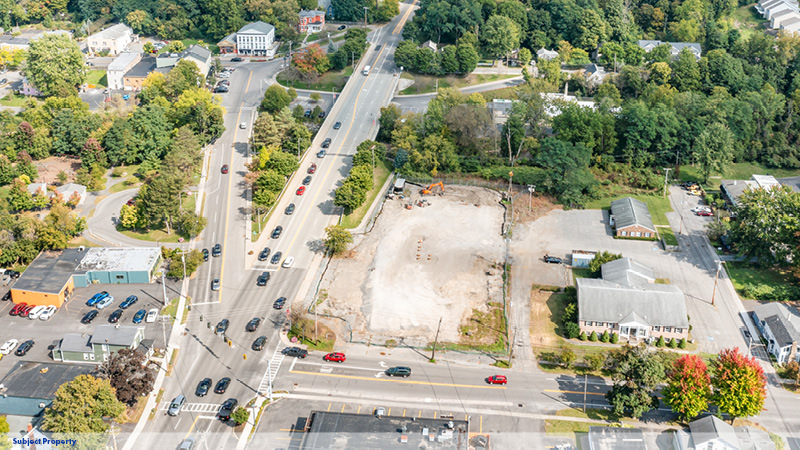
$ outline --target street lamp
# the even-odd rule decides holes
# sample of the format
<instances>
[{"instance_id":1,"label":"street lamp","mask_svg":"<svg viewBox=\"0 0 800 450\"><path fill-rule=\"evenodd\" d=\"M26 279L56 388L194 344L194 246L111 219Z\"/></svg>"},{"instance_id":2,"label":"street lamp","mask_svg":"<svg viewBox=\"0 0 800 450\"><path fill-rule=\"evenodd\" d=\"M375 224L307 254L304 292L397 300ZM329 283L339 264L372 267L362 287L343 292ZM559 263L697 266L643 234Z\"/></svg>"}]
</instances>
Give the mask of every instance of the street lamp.
<instances>
[{"instance_id":1,"label":"street lamp","mask_svg":"<svg viewBox=\"0 0 800 450\"><path fill-rule=\"evenodd\" d=\"M528 185L527 188L528 188L529 196L529 212L532 208L532 194L534 193L535 189L535 185Z\"/></svg>"}]
</instances>

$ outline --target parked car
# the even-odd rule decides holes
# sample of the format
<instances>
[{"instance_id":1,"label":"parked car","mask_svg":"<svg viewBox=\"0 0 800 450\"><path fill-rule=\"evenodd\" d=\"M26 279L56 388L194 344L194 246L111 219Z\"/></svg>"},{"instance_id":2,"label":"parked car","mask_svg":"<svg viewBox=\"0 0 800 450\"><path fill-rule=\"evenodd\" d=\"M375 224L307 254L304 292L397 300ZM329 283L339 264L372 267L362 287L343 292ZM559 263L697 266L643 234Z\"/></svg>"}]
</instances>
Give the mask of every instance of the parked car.
<instances>
[{"instance_id":1,"label":"parked car","mask_svg":"<svg viewBox=\"0 0 800 450\"><path fill-rule=\"evenodd\" d=\"M246 124L245 122L241 122L239 126L240 129L246 129Z\"/></svg>"},{"instance_id":2,"label":"parked car","mask_svg":"<svg viewBox=\"0 0 800 450\"><path fill-rule=\"evenodd\" d=\"M212 256L215 257L219 257L221 254L221 244L217 243L212 248Z\"/></svg>"},{"instance_id":3,"label":"parked car","mask_svg":"<svg viewBox=\"0 0 800 450\"><path fill-rule=\"evenodd\" d=\"M17 345L19 341L15 339L11 339L7 341L0 348L0 355L5 355L10 354Z\"/></svg>"},{"instance_id":4,"label":"parked car","mask_svg":"<svg viewBox=\"0 0 800 450\"><path fill-rule=\"evenodd\" d=\"M249 332L253 332L257 330L261 323L262 319L258 317L254 317L247 323L246 327L246 331Z\"/></svg>"},{"instance_id":5,"label":"parked car","mask_svg":"<svg viewBox=\"0 0 800 450\"><path fill-rule=\"evenodd\" d=\"M96 294L89 299L86 304L88 306L94 306L103 299L109 295L110 294L106 291L102 291L102 292Z\"/></svg>"},{"instance_id":6,"label":"parked car","mask_svg":"<svg viewBox=\"0 0 800 450\"><path fill-rule=\"evenodd\" d=\"M308 185L310 184L312 180L312 176L310 174L303 179L302 184L307 186Z\"/></svg>"},{"instance_id":7,"label":"parked car","mask_svg":"<svg viewBox=\"0 0 800 450\"><path fill-rule=\"evenodd\" d=\"M230 81L228 80L222 80L218 82L218 85L222 86L226 86L229 87L230 85Z\"/></svg>"},{"instance_id":8,"label":"parked car","mask_svg":"<svg viewBox=\"0 0 800 450\"><path fill-rule=\"evenodd\" d=\"M300 358L304 358L308 355L308 351L297 347L287 347L282 350L282 354L287 356Z\"/></svg>"},{"instance_id":9,"label":"parked car","mask_svg":"<svg viewBox=\"0 0 800 450\"><path fill-rule=\"evenodd\" d=\"M257 286L266 286L270 278L270 273L268 272L263 272L257 279Z\"/></svg>"},{"instance_id":10,"label":"parked car","mask_svg":"<svg viewBox=\"0 0 800 450\"><path fill-rule=\"evenodd\" d=\"M178 450L192 450L194 447L194 442L195 442L194 438L185 438L181 443L178 448Z\"/></svg>"},{"instance_id":11,"label":"parked car","mask_svg":"<svg viewBox=\"0 0 800 450\"><path fill-rule=\"evenodd\" d=\"M345 362L346 358L345 354L337 352L333 352L328 354L323 357L323 360L331 362L336 362L340 363Z\"/></svg>"},{"instance_id":12,"label":"parked car","mask_svg":"<svg viewBox=\"0 0 800 450\"><path fill-rule=\"evenodd\" d=\"M507 377L503 375L495 375L488 377L486 380L488 384L493 384L506 385L507 383Z\"/></svg>"},{"instance_id":13,"label":"parked car","mask_svg":"<svg viewBox=\"0 0 800 450\"><path fill-rule=\"evenodd\" d=\"M131 206L135 206L136 202L136 197L134 197L130 199L126 202L126 205Z\"/></svg>"},{"instance_id":14,"label":"parked car","mask_svg":"<svg viewBox=\"0 0 800 450\"><path fill-rule=\"evenodd\" d=\"M311 116L312 111L309 109L310 110L306 110L304 114L304 117L308 118L312 117Z\"/></svg>"},{"instance_id":15,"label":"parked car","mask_svg":"<svg viewBox=\"0 0 800 450\"><path fill-rule=\"evenodd\" d=\"M101 310L109 306L114 300L113 296L109 295L102 300L96 305L97 309Z\"/></svg>"},{"instance_id":16,"label":"parked car","mask_svg":"<svg viewBox=\"0 0 800 450\"><path fill-rule=\"evenodd\" d=\"M315 155L319 158L323 158L326 154L326 151L323 149L322 149Z\"/></svg>"},{"instance_id":17,"label":"parked car","mask_svg":"<svg viewBox=\"0 0 800 450\"><path fill-rule=\"evenodd\" d=\"M57 311L57 307L53 305L51 305L47 307L47 308L39 317L39 319L45 321L50 319Z\"/></svg>"},{"instance_id":18,"label":"parked car","mask_svg":"<svg viewBox=\"0 0 800 450\"><path fill-rule=\"evenodd\" d=\"M87 312L81 320L81 323L86 324L87 324L91 323L94 318L98 315L98 311L96 310L92 310L88 312Z\"/></svg>"},{"instance_id":19,"label":"parked car","mask_svg":"<svg viewBox=\"0 0 800 450\"><path fill-rule=\"evenodd\" d=\"M288 215L292 215L296 208L294 203L290 203L285 210L285 214Z\"/></svg>"},{"instance_id":20,"label":"parked car","mask_svg":"<svg viewBox=\"0 0 800 450\"><path fill-rule=\"evenodd\" d=\"M2 298L2 301L7 301L11 300L11 294L10 290L4 294Z\"/></svg>"},{"instance_id":21,"label":"parked car","mask_svg":"<svg viewBox=\"0 0 800 450\"><path fill-rule=\"evenodd\" d=\"M271 238L273 239L277 239L281 236L283 229L283 227L279 225L279 226L276 227L271 234Z\"/></svg>"},{"instance_id":22,"label":"parked car","mask_svg":"<svg viewBox=\"0 0 800 450\"><path fill-rule=\"evenodd\" d=\"M180 412L181 408L185 405L185 396L179 394L171 403L167 412L171 416L177 416Z\"/></svg>"},{"instance_id":23,"label":"parked car","mask_svg":"<svg viewBox=\"0 0 800 450\"><path fill-rule=\"evenodd\" d=\"M228 329L229 325L229 320L227 319L223 319L216 325L215 332L217 334L223 334Z\"/></svg>"},{"instance_id":24,"label":"parked car","mask_svg":"<svg viewBox=\"0 0 800 450\"><path fill-rule=\"evenodd\" d=\"M34 345L34 341L32 340L27 340L20 344L20 345L15 352L16 357L17 356L24 356L31 350Z\"/></svg>"},{"instance_id":25,"label":"parked car","mask_svg":"<svg viewBox=\"0 0 800 450\"><path fill-rule=\"evenodd\" d=\"M220 279L218 278L213 278L211 282L211 290L214 291L218 291L220 288Z\"/></svg>"},{"instance_id":26,"label":"parked car","mask_svg":"<svg viewBox=\"0 0 800 450\"><path fill-rule=\"evenodd\" d=\"M147 312L145 309L141 309L136 312L136 313L133 318L132 321L134 324L138 324L142 322L146 316Z\"/></svg>"},{"instance_id":27,"label":"parked car","mask_svg":"<svg viewBox=\"0 0 800 450\"><path fill-rule=\"evenodd\" d=\"M282 309L286 302L286 297L278 297L273 304L273 308L276 309Z\"/></svg>"},{"instance_id":28,"label":"parked car","mask_svg":"<svg viewBox=\"0 0 800 450\"><path fill-rule=\"evenodd\" d=\"M229 91L228 87L224 86L219 86L214 89L214 93L228 93Z\"/></svg>"},{"instance_id":29,"label":"parked car","mask_svg":"<svg viewBox=\"0 0 800 450\"><path fill-rule=\"evenodd\" d=\"M121 317L125 310L121 309L116 309L109 317L108 322L111 323L117 323Z\"/></svg>"},{"instance_id":30,"label":"parked car","mask_svg":"<svg viewBox=\"0 0 800 450\"><path fill-rule=\"evenodd\" d=\"M262 335L255 339L252 345L252 349L255 351L262 351L267 341L267 337Z\"/></svg>"},{"instance_id":31,"label":"parked car","mask_svg":"<svg viewBox=\"0 0 800 450\"><path fill-rule=\"evenodd\" d=\"M195 394L196 396L201 397L206 396L211 387L212 383L212 378L205 378L199 382L196 389Z\"/></svg>"},{"instance_id":32,"label":"parked car","mask_svg":"<svg viewBox=\"0 0 800 450\"><path fill-rule=\"evenodd\" d=\"M313 162L309 168L308 167L307 173L310 174L314 174L317 168L317 165L314 163Z\"/></svg>"},{"instance_id":33,"label":"parked car","mask_svg":"<svg viewBox=\"0 0 800 450\"><path fill-rule=\"evenodd\" d=\"M159 310L155 308L149 310L146 316L145 321L147 323L151 323L155 322L158 316L159 312Z\"/></svg>"},{"instance_id":34,"label":"parked car","mask_svg":"<svg viewBox=\"0 0 800 450\"><path fill-rule=\"evenodd\" d=\"M234 398L229 398L222 404L220 409L217 415L218 419L224 422L230 420L231 415L238 405L238 401Z\"/></svg>"},{"instance_id":35,"label":"parked car","mask_svg":"<svg viewBox=\"0 0 800 450\"><path fill-rule=\"evenodd\" d=\"M28 319L34 320L38 319L43 312L47 309L47 305L38 305L40 306L35 306L29 313L27 317L28 317Z\"/></svg>"},{"instance_id":36,"label":"parked car","mask_svg":"<svg viewBox=\"0 0 800 450\"><path fill-rule=\"evenodd\" d=\"M326 113L323 111L322 111L318 114L318 119L319 117L321 119L325 117Z\"/></svg>"},{"instance_id":37,"label":"parked car","mask_svg":"<svg viewBox=\"0 0 800 450\"><path fill-rule=\"evenodd\" d=\"M222 174L228 174L229 172L229 166L226 164L222 166L221 171Z\"/></svg>"},{"instance_id":38,"label":"parked car","mask_svg":"<svg viewBox=\"0 0 800 450\"><path fill-rule=\"evenodd\" d=\"M333 125L333 129L335 130L339 130L341 127L341 123L342 122L338 121Z\"/></svg>"},{"instance_id":39,"label":"parked car","mask_svg":"<svg viewBox=\"0 0 800 450\"><path fill-rule=\"evenodd\" d=\"M339 30L344 30L348 27L345 25L341 25L336 29Z\"/></svg>"},{"instance_id":40,"label":"parked car","mask_svg":"<svg viewBox=\"0 0 800 450\"><path fill-rule=\"evenodd\" d=\"M303 195L306 189L306 187L305 186L301 186L297 189L296 194L296 195L301 196Z\"/></svg>"},{"instance_id":41,"label":"parked car","mask_svg":"<svg viewBox=\"0 0 800 450\"><path fill-rule=\"evenodd\" d=\"M276 252L271 259L271 264L277 264L281 261L282 253L283 252Z\"/></svg>"},{"instance_id":42,"label":"parked car","mask_svg":"<svg viewBox=\"0 0 800 450\"><path fill-rule=\"evenodd\" d=\"M202 251L204 261L208 261L209 256L209 252L208 249L204 248Z\"/></svg>"},{"instance_id":43,"label":"parked car","mask_svg":"<svg viewBox=\"0 0 800 450\"><path fill-rule=\"evenodd\" d=\"M380 418L386 415L386 409L383 407L377 407L376 409L375 407L374 413L375 417Z\"/></svg>"},{"instance_id":44,"label":"parked car","mask_svg":"<svg viewBox=\"0 0 800 450\"><path fill-rule=\"evenodd\" d=\"M409 377L411 374L411 369L407 367L401 366L397 366L387 369L385 373L387 376L400 377Z\"/></svg>"},{"instance_id":45,"label":"parked car","mask_svg":"<svg viewBox=\"0 0 800 450\"><path fill-rule=\"evenodd\" d=\"M271 251L269 247L265 247L259 254L258 259L259 261L263 261L267 260Z\"/></svg>"},{"instance_id":46,"label":"parked car","mask_svg":"<svg viewBox=\"0 0 800 450\"><path fill-rule=\"evenodd\" d=\"M127 296L126 300L121 303L120 306L121 309L126 309L134 304L138 301L138 297L134 295L132 295L128 297Z\"/></svg>"},{"instance_id":47,"label":"parked car","mask_svg":"<svg viewBox=\"0 0 800 450\"><path fill-rule=\"evenodd\" d=\"M29 305L25 304L27 303L20 303L12 307L12 308L9 313L11 316L16 316Z\"/></svg>"},{"instance_id":48,"label":"parked car","mask_svg":"<svg viewBox=\"0 0 800 450\"><path fill-rule=\"evenodd\" d=\"M243 60L243 58L239 57L235 57L230 60L233 62L242 62Z\"/></svg>"},{"instance_id":49,"label":"parked car","mask_svg":"<svg viewBox=\"0 0 800 450\"><path fill-rule=\"evenodd\" d=\"M546 255L544 257L544 262L552 264L560 264L564 263L562 259L554 256Z\"/></svg>"},{"instance_id":50,"label":"parked car","mask_svg":"<svg viewBox=\"0 0 800 450\"><path fill-rule=\"evenodd\" d=\"M329 148L329 147L331 143L331 138L326 138L321 145L322 148L325 149Z\"/></svg>"},{"instance_id":51,"label":"parked car","mask_svg":"<svg viewBox=\"0 0 800 450\"><path fill-rule=\"evenodd\" d=\"M32 310L36 308L36 305L28 305L18 313L19 318L20 317L25 317L27 318L29 314Z\"/></svg>"},{"instance_id":52,"label":"parked car","mask_svg":"<svg viewBox=\"0 0 800 450\"><path fill-rule=\"evenodd\" d=\"M289 268L293 265L294 259L292 256L288 257L283 261L282 267L285 268Z\"/></svg>"},{"instance_id":53,"label":"parked car","mask_svg":"<svg viewBox=\"0 0 800 450\"><path fill-rule=\"evenodd\" d=\"M214 391L214 392L218 394L222 394L226 391L230 384L231 380L231 378L227 377L223 377L225 378L220 379L216 385Z\"/></svg>"}]
</instances>

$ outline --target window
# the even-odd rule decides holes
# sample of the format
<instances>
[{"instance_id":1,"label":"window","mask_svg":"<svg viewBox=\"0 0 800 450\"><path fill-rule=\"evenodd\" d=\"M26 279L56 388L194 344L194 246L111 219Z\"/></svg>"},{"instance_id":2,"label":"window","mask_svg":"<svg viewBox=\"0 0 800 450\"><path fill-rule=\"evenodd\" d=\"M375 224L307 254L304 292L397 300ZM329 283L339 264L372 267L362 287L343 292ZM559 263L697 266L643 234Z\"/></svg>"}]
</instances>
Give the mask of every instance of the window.
<instances>
[{"instance_id":1,"label":"window","mask_svg":"<svg viewBox=\"0 0 800 450\"><path fill-rule=\"evenodd\" d=\"M124 280L124 275L116 275L116 279L120 281Z\"/></svg>"},{"instance_id":2,"label":"window","mask_svg":"<svg viewBox=\"0 0 800 450\"><path fill-rule=\"evenodd\" d=\"M679 333L678 334L682 333L682 329L680 328L675 328L675 333Z\"/></svg>"},{"instance_id":3,"label":"window","mask_svg":"<svg viewBox=\"0 0 800 450\"><path fill-rule=\"evenodd\" d=\"M664 329L665 332L671 332L672 328L672 327L665 326Z\"/></svg>"},{"instance_id":4,"label":"window","mask_svg":"<svg viewBox=\"0 0 800 450\"><path fill-rule=\"evenodd\" d=\"M83 354L84 360L88 360L89 358L89 354L85 353Z\"/></svg>"},{"instance_id":5,"label":"window","mask_svg":"<svg viewBox=\"0 0 800 450\"><path fill-rule=\"evenodd\" d=\"M645 237L649 237L647 238L651 237L651 233L647 232L646 234L645 232Z\"/></svg>"},{"instance_id":6,"label":"window","mask_svg":"<svg viewBox=\"0 0 800 450\"><path fill-rule=\"evenodd\" d=\"M635 232L635 237L640 237L641 235L641 233L639 232Z\"/></svg>"},{"instance_id":7,"label":"window","mask_svg":"<svg viewBox=\"0 0 800 450\"><path fill-rule=\"evenodd\" d=\"M587 326L591 326L592 324L592 322L590 321L585 321L585 325Z\"/></svg>"},{"instance_id":8,"label":"window","mask_svg":"<svg viewBox=\"0 0 800 450\"><path fill-rule=\"evenodd\" d=\"M612 323L608 323L606 324L609 329L613 329L614 328L614 324Z\"/></svg>"},{"instance_id":9,"label":"window","mask_svg":"<svg viewBox=\"0 0 800 450\"><path fill-rule=\"evenodd\" d=\"M621 236L627 236L627 231L621 231Z\"/></svg>"},{"instance_id":10,"label":"window","mask_svg":"<svg viewBox=\"0 0 800 450\"><path fill-rule=\"evenodd\" d=\"M660 331L660 326L653 326L653 331Z\"/></svg>"},{"instance_id":11,"label":"window","mask_svg":"<svg viewBox=\"0 0 800 450\"><path fill-rule=\"evenodd\" d=\"M92 353L89 354L89 359L92 361L96 360L95 359L95 355Z\"/></svg>"},{"instance_id":12,"label":"window","mask_svg":"<svg viewBox=\"0 0 800 450\"><path fill-rule=\"evenodd\" d=\"M109 351L109 348L107 344L103 344L102 346L102 350L105 354L106 353Z\"/></svg>"}]
</instances>

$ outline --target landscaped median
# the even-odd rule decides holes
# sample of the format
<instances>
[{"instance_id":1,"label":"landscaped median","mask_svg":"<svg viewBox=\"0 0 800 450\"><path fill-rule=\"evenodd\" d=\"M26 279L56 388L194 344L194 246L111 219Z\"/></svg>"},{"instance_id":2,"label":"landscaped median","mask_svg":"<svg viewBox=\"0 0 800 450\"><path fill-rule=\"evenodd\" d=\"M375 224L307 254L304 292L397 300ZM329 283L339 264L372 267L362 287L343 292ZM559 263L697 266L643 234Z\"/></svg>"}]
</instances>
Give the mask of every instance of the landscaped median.
<instances>
[{"instance_id":1,"label":"landscaped median","mask_svg":"<svg viewBox=\"0 0 800 450\"><path fill-rule=\"evenodd\" d=\"M385 182L391 172L389 163L384 160L386 150L384 145L367 139L358 145L349 175L335 192L334 204L345 208L346 216L342 221L342 225L346 228L354 228L358 226L375 198L379 193L379 189Z\"/></svg>"}]
</instances>

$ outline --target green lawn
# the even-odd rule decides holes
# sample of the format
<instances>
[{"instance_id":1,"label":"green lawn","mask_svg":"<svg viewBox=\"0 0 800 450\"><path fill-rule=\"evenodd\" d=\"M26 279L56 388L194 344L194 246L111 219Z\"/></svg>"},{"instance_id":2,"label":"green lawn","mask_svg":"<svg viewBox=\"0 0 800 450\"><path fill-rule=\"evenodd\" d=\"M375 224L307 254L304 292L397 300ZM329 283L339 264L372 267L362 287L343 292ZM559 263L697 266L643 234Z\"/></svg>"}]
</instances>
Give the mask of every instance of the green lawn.
<instances>
[{"instance_id":1,"label":"green lawn","mask_svg":"<svg viewBox=\"0 0 800 450\"><path fill-rule=\"evenodd\" d=\"M122 182L115 184L109 188L109 193L114 193L133 188L141 184L137 178L133 176L129 176Z\"/></svg>"},{"instance_id":2,"label":"green lawn","mask_svg":"<svg viewBox=\"0 0 800 450\"><path fill-rule=\"evenodd\" d=\"M33 99L35 97L29 97L17 94L10 94L0 100L0 105L6 106L19 107L24 107L29 99Z\"/></svg>"},{"instance_id":3,"label":"green lawn","mask_svg":"<svg viewBox=\"0 0 800 450\"><path fill-rule=\"evenodd\" d=\"M520 75L508 74L471 74L463 77L449 76L441 77L418 75L413 75L403 72L403 78L416 80L413 85L401 91L401 95L419 94L436 92L438 80L438 88L452 87L459 88L501 80L517 77Z\"/></svg>"},{"instance_id":4,"label":"green lawn","mask_svg":"<svg viewBox=\"0 0 800 450\"><path fill-rule=\"evenodd\" d=\"M739 7L733 14L733 25L740 31L742 39L748 39L751 34L760 30L763 28L763 24L768 21L758 15L754 8L755 2L747 5Z\"/></svg>"},{"instance_id":5,"label":"green lawn","mask_svg":"<svg viewBox=\"0 0 800 450\"><path fill-rule=\"evenodd\" d=\"M670 245L677 246L678 242L671 227L667 226L662 227L658 227L657 230L660 236L665 241L666 245Z\"/></svg>"},{"instance_id":6,"label":"green lawn","mask_svg":"<svg viewBox=\"0 0 800 450\"><path fill-rule=\"evenodd\" d=\"M98 87L107 87L108 84L106 71L102 70L89 70L86 79L86 84L90 85L94 85Z\"/></svg>"},{"instance_id":7,"label":"green lawn","mask_svg":"<svg viewBox=\"0 0 800 450\"><path fill-rule=\"evenodd\" d=\"M374 171L374 177L373 188L368 194L365 203L354 211L342 218L342 226L349 229L358 227L365 215L377 196L382 193L382 187L393 170L392 163L386 160L377 161Z\"/></svg>"},{"instance_id":8,"label":"green lawn","mask_svg":"<svg viewBox=\"0 0 800 450\"><path fill-rule=\"evenodd\" d=\"M334 91L339 93L346 83L348 78L353 72L353 68L349 66L340 71L332 70L327 72L319 77L314 81L306 82L286 79L285 72L278 73L277 80L281 85L287 87L293 87L297 89L304 89L324 91L329 92Z\"/></svg>"},{"instance_id":9,"label":"green lawn","mask_svg":"<svg viewBox=\"0 0 800 450\"><path fill-rule=\"evenodd\" d=\"M218 45L205 43L204 41L195 39L184 39L180 41L184 44L185 48L187 48L193 45L200 43L204 46L208 48L214 55L219 55L219 49ZM164 47L158 51L158 54L166 52L166 47Z\"/></svg>"},{"instance_id":10,"label":"green lawn","mask_svg":"<svg viewBox=\"0 0 800 450\"><path fill-rule=\"evenodd\" d=\"M742 262L728 262L725 267L735 288L739 291L747 284L752 284L756 285L760 284L771 285L792 284L794 280L793 276L787 272L783 272L777 269L761 268Z\"/></svg>"},{"instance_id":11,"label":"green lawn","mask_svg":"<svg viewBox=\"0 0 800 450\"><path fill-rule=\"evenodd\" d=\"M630 194L621 194L613 196L591 201L584 205L585 209L609 209L611 201L627 197L632 197L646 203L648 207L655 225L669 225L665 213L673 211L669 199L658 195Z\"/></svg>"},{"instance_id":12,"label":"green lawn","mask_svg":"<svg viewBox=\"0 0 800 450\"><path fill-rule=\"evenodd\" d=\"M573 276L573 278L594 278L589 268L572 268Z\"/></svg>"},{"instance_id":13,"label":"green lawn","mask_svg":"<svg viewBox=\"0 0 800 450\"><path fill-rule=\"evenodd\" d=\"M722 173L712 173L705 187L710 190L719 190L721 179L742 180L749 180L753 174L768 175L772 175L778 178L796 176L800 175L800 170L768 168L756 163L733 163ZM680 166L680 181L698 181L702 179L701 175L698 168L687 165Z\"/></svg>"},{"instance_id":14,"label":"green lawn","mask_svg":"<svg viewBox=\"0 0 800 450\"><path fill-rule=\"evenodd\" d=\"M118 225L116 230L124 235L136 239L147 241L165 243L177 243L181 237L173 230L172 234L167 234L165 230L158 229L160 230L137 231L126 229Z\"/></svg>"}]
</instances>

